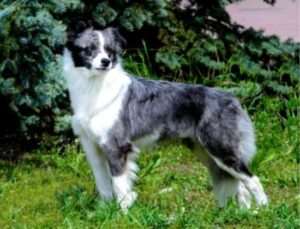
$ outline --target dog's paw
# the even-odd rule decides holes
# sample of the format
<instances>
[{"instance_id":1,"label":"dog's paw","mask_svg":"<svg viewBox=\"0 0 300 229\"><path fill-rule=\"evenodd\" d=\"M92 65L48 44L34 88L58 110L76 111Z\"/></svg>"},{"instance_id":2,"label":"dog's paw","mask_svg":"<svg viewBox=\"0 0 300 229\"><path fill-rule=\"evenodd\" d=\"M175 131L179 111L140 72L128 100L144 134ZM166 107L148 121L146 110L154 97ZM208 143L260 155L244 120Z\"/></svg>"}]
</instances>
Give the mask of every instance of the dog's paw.
<instances>
[{"instance_id":1,"label":"dog's paw","mask_svg":"<svg viewBox=\"0 0 300 229\"><path fill-rule=\"evenodd\" d=\"M121 208L124 213L127 213L128 212L128 208L130 208L136 199L137 197L137 193L133 191L120 198L119 196L119 203Z\"/></svg>"},{"instance_id":2,"label":"dog's paw","mask_svg":"<svg viewBox=\"0 0 300 229\"><path fill-rule=\"evenodd\" d=\"M263 207L264 206L268 206L268 199L266 195L264 194L266 193L261 193L259 197L256 199L258 199L256 204L257 208Z\"/></svg>"}]
</instances>

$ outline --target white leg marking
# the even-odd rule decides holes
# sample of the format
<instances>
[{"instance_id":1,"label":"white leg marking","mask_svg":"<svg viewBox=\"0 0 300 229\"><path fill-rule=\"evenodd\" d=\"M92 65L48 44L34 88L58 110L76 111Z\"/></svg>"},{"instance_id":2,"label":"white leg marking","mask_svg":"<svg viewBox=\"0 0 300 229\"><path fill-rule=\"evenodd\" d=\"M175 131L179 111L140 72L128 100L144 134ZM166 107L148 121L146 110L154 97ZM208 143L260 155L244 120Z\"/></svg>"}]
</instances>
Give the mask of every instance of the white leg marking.
<instances>
[{"instance_id":1,"label":"white leg marking","mask_svg":"<svg viewBox=\"0 0 300 229\"><path fill-rule=\"evenodd\" d=\"M137 195L133 190L132 192L131 185L132 185L129 179L128 178L128 174L126 171L125 173L119 176L113 176L112 181L115 194L117 198L117 200L120 205L120 206L125 213L127 212L127 210L133 203L137 197Z\"/></svg>"},{"instance_id":2,"label":"white leg marking","mask_svg":"<svg viewBox=\"0 0 300 229\"><path fill-rule=\"evenodd\" d=\"M86 154L87 159L92 170L95 180L98 193L105 199L110 200L108 199L112 199L113 195L112 185L111 180L111 175L108 164L107 160L104 154L98 150L96 146L89 140L86 138L82 137L81 139L81 143L83 147Z\"/></svg>"},{"instance_id":3,"label":"white leg marking","mask_svg":"<svg viewBox=\"0 0 300 229\"><path fill-rule=\"evenodd\" d=\"M266 195L261 184L259 180L256 176L252 176L254 177L247 177L242 180L247 189L250 191L254 198L257 206L259 207L263 205L267 205L268 204L268 200Z\"/></svg>"},{"instance_id":4,"label":"white leg marking","mask_svg":"<svg viewBox=\"0 0 300 229\"><path fill-rule=\"evenodd\" d=\"M242 182L239 182L237 193L236 198L237 196L237 201L240 207L243 208L249 209L251 206L251 195L246 188Z\"/></svg>"},{"instance_id":5,"label":"white leg marking","mask_svg":"<svg viewBox=\"0 0 300 229\"><path fill-rule=\"evenodd\" d=\"M131 187L133 186L133 182L137 179L137 175L136 174L138 171L138 167L134 161L132 161L128 160L126 172L128 181L130 183Z\"/></svg>"}]
</instances>

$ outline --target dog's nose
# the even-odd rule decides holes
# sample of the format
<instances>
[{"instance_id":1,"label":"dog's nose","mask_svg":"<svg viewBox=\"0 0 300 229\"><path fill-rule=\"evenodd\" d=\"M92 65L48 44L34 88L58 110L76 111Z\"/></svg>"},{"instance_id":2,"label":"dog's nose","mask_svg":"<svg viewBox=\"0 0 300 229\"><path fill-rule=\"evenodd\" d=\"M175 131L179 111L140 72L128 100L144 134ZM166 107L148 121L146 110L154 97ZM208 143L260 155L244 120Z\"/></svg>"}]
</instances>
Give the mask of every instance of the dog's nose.
<instances>
[{"instance_id":1,"label":"dog's nose","mask_svg":"<svg viewBox=\"0 0 300 229\"><path fill-rule=\"evenodd\" d=\"M107 58L103 58L102 60L101 58L101 62L104 67L108 67L110 63L110 60Z\"/></svg>"}]
</instances>

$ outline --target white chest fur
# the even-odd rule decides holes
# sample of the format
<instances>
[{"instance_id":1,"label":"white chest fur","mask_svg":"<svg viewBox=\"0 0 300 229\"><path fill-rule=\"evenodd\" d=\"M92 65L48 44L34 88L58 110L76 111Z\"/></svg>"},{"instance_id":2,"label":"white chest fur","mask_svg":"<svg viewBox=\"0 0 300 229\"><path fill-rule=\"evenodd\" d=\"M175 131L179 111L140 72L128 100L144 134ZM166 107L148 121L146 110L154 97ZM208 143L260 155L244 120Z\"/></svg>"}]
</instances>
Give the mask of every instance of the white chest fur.
<instances>
[{"instance_id":1,"label":"white chest fur","mask_svg":"<svg viewBox=\"0 0 300 229\"><path fill-rule=\"evenodd\" d=\"M73 129L75 134L80 136L85 135L103 143L107 142L107 134L119 118L119 115L122 108L122 103L131 81L125 72L118 66L110 70L105 72L91 71L85 68L75 68L72 59L68 50L65 50L63 60L63 68L69 91L71 100L71 104L74 112L72 123Z\"/></svg>"}]
</instances>

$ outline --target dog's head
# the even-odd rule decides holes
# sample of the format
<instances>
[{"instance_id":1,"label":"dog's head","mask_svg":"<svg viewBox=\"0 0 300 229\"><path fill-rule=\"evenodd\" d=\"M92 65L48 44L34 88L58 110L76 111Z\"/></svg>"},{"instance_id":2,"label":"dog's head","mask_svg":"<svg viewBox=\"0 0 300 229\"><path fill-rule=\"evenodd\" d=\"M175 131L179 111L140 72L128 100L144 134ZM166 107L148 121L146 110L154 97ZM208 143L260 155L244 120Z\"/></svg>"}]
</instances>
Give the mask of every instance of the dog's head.
<instances>
[{"instance_id":1,"label":"dog's head","mask_svg":"<svg viewBox=\"0 0 300 229\"><path fill-rule=\"evenodd\" d=\"M71 53L74 63L75 67L84 67L88 69L93 70L105 71L111 69L115 67L119 60L119 56L126 41L120 34L116 28L109 27L103 30L98 30L90 24L88 25L82 22L82 24L77 25L74 30L71 29L68 34L67 41L67 47Z\"/></svg>"}]
</instances>

